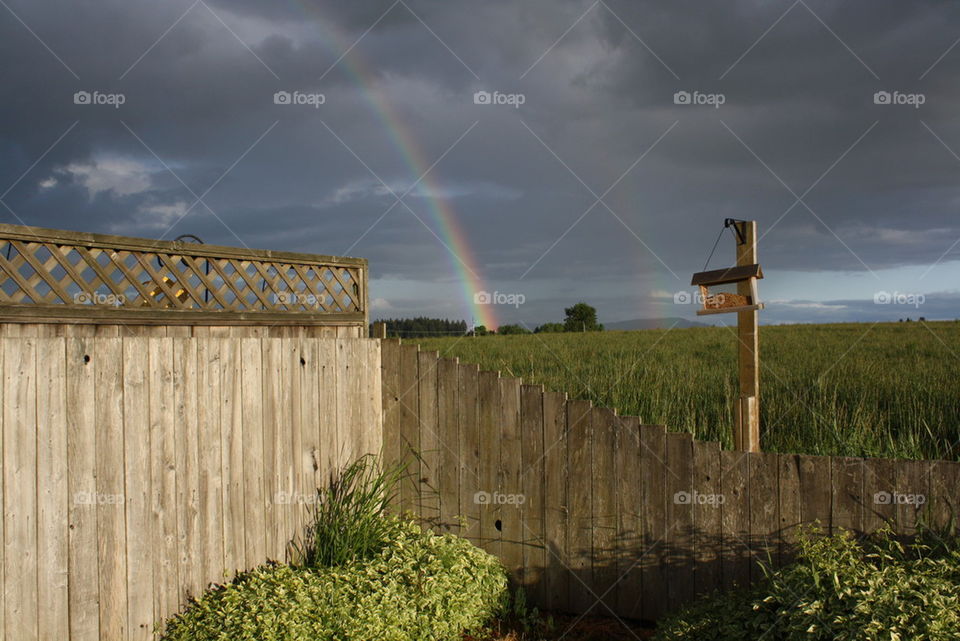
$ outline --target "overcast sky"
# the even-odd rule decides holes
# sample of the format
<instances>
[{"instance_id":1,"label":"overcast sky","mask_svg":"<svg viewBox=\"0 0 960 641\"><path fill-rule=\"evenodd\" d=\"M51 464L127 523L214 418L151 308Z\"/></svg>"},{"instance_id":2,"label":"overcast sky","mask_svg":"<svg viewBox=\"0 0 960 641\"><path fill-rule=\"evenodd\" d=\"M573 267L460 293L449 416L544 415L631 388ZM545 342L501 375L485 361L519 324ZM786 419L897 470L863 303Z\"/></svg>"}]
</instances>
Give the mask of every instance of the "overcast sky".
<instances>
[{"instance_id":1,"label":"overcast sky","mask_svg":"<svg viewBox=\"0 0 960 641\"><path fill-rule=\"evenodd\" d=\"M397 0L344 2L301 0L42 1L0 1L0 212L3 222L169 239L190 232L210 243L368 257L375 316L424 315L533 324L562 317L564 307L583 299L598 307L602 321L668 316L694 317L694 305L673 302L706 259L726 216L759 221L764 323L960 317L960 3L865 0L861 2L546 1ZM473 306L470 299L479 291L520 295L523 305ZM733 263L733 239L728 233L721 241L710 268Z\"/></svg>"}]
</instances>

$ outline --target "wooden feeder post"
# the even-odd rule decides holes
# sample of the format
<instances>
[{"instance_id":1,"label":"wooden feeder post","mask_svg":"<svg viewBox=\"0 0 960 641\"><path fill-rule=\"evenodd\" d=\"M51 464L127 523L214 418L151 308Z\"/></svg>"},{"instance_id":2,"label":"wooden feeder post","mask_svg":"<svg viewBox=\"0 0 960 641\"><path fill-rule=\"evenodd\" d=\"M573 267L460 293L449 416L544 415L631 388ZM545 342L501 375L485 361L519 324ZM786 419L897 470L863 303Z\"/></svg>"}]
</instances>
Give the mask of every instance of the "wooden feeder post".
<instances>
[{"instance_id":1,"label":"wooden feeder post","mask_svg":"<svg viewBox=\"0 0 960 641\"><path fill-rule=\"evenodd\" d=\"M760 452L759 411L759 355L758 308L738 312L739 372L740 394L734 438L737 448L742 451ZM758 265L757 252L757 221L738 221L734 223L739 229L736 257L738 266ZM756 279L737 283L738 294L749 296L756 302Z\"/></svg>"},{"instance_id":2,"label":"wooden feeder post","mask_svg":"<svg viewBox=\"0 0 960 641\"><path fill-rule=\"evenodd\" d=\"M703 308L696 314L738 313L739 397L735 405L734 446L739 451L760 452L759 421L759 371L758 312L764 305L759 301L757 281L764 277L757 259L757 226L755 221L744 221L725 219L725 227L733 227L736 234L736 266L723 269L693 274L691 284L699 286L703 301ZM736 294L711 293L710 287L735 284L737 288Z\"/></svg>"}]
</instances>

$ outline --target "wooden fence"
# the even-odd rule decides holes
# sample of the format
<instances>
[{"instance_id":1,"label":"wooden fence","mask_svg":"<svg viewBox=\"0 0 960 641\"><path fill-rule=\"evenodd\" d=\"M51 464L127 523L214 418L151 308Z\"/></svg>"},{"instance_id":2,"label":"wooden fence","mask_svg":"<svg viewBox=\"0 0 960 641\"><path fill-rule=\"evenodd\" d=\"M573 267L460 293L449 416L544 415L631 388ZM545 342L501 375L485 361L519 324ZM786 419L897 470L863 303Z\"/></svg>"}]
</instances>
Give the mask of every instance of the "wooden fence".
<instances>
[{"instance_id":1,"label":"wooden fence","mask_svg":"<svg viewBox=\"0 0 960 641\"><path fill-rule=\"evenodd\" d=\"M239 570L286 557L288 542L303 526L304 507L330 471L362 454L381 450L380 348L376 341L328 338L166 338L123 335L115 326L113 337L72 335L56 338L28 337L38 328L25 326L19 338L0 338L0 435L0 482L0 573L0 636L11 641L66 639L74 641L151 639L156 624L182 607L186 599Z\"/></svg>"},{"instance_id":2,"label":"wooden fence","mask_svg":"<svg viewBox=\"0 0 960 641\"><path fill-rule=\"evenodd\" d=\"M693 440L689 434L672 433L579 400L450 359L392 340L382 341L384 453L389 460L405 460L412 471L401 489L400 506L440 529L460 533L503 560L517 584L524 585L536 605L552 609L653 620L699 594L757 579L760 561L789 561L799 525L818 522L829 531L845 528L867 533L888 522L898 534L913 534L920 516L939 526L957 518L960 496L960 462L891 460L722 451L718 443Z\"/></svg>"}]
</instances>

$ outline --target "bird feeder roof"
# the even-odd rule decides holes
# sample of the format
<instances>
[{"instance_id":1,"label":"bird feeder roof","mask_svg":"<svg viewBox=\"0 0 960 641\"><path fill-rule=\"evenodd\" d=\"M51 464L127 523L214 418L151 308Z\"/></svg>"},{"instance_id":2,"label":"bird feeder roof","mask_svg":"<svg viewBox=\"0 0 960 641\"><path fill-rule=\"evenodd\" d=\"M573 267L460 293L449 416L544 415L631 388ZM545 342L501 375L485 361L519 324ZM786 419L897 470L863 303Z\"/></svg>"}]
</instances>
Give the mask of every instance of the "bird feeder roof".
<instances>
[{"instance_id":1,"label":"bird feeder roof","mask_svg":"<svg viewBox=\"0 0 960 641\"><path fill-rule=\"evenodd\" d=\"M739 282L752 278L763 279L763 274L759 264L754 264L745 266L736 266L723 269L709 271L696 273L693 275L691 285L701 285L705 286L718 285Z\"/></svg>"}]
</instances>

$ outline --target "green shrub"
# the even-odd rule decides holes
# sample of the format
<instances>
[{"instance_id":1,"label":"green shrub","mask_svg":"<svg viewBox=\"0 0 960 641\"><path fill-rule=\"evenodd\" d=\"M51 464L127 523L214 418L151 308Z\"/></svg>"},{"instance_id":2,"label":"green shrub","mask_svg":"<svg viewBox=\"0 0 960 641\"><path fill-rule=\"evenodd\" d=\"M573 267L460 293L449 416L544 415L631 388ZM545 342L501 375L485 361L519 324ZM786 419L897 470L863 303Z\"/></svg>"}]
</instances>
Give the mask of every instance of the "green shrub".
<instances>
[{"instance_id":1,"label":"green shrub","mask_svg":"<svg viewBox=\"0 0 960 641\"><path fill-rule=\"evenodd\" d=\"M333 477L326 488L317 490L317 500L311 507L306 530L295 546L295 565L302 567L329 567L343 564L354 560L368 558L383 548L396 531L396 519L384 517L388 505L395 496L403 468L399 466L383 468L379 459L371 455L366 455L349 465Z\"/></svg>"},{"instance_id":2,"label":"green shrub","mask_svg":"<svg viewBox=\"0 0 960 641\"><path fill-rule=\"evenodd\" d=\"M661 622L656 640L729 641L762 638L769 641L818 640L908 641L918 639L936 641L960 638L960 541L954 537L942 538L924 532L915 542L905 546L886 531L862 541L848 534L820 538L809 532L801 538L797 562L769 574L765 580L751 588L712 595L697 602Z\"/></svg>"},{"instance_id":3,"label":"green shrub","mask_svg":"<svg viewBox=\"0 0 960 641\"><path fill-rule=\"evenodd\" d=\"M465 631L476 631L502 610L508 596L506 573L498 560L463 539L450 535L433 535L410 523L396 522L392 540L370 558L353 560L339 566L315 568L269 565L241 575L228 584L213 588L168 622L162 641L383 641L460 640Z\"/></svg>"}]
</instances>

